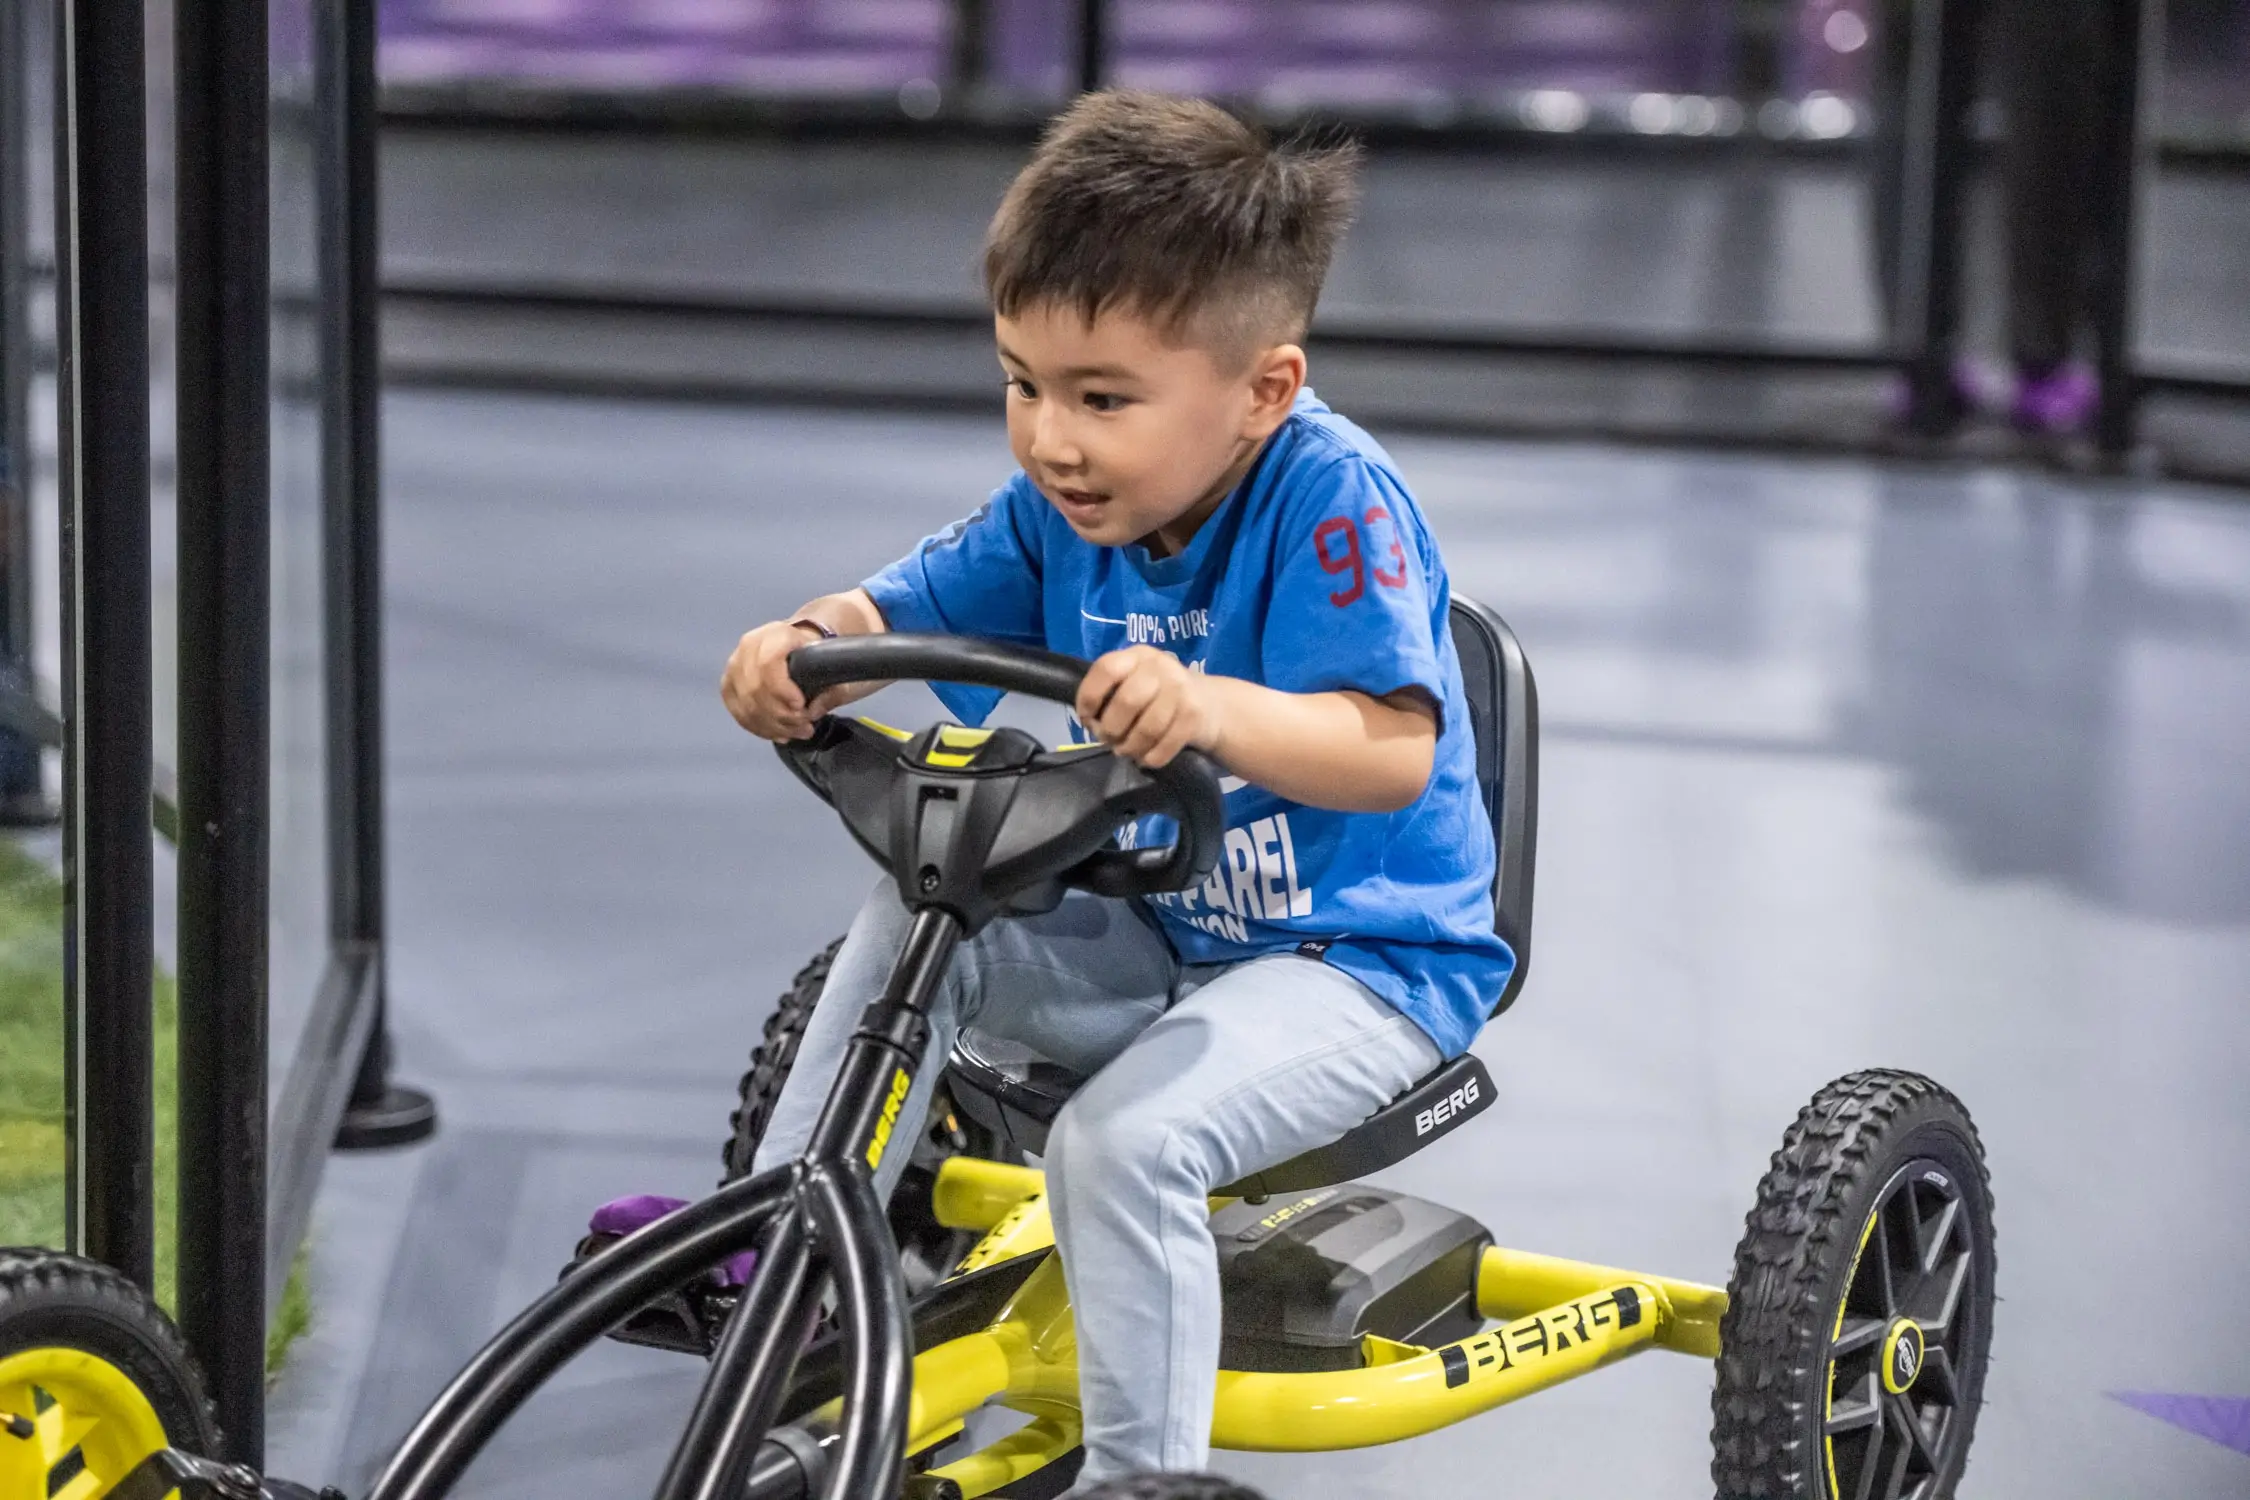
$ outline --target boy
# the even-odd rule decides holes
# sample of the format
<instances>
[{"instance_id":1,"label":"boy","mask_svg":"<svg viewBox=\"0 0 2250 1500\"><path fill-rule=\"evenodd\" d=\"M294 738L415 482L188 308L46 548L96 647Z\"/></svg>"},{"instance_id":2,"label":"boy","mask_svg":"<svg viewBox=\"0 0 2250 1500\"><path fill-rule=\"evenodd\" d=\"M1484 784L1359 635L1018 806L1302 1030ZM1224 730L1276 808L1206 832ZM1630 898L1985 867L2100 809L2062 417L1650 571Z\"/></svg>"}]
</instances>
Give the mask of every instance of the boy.
<instances>
[{"instance_id":1,"label":"boy","mask_svg":"<svg viewBox=\"0 0 2250 1500\"><path fill-rule=\"evenodd\" d=\"M1037 645L1094 660L1074 708L1077 727L1149 767L1196 745L1227 771L1228 856L1202 886L1137 903L1075 893L1049 915L997 921L961 948L933 1009L930 1052L905 1111L917 1122L961 1024L1017 1039L1093 1077L1056 1120L1047 1158L1054 1228L1079 1329L1086 1486L1139 1469L1197 1470L1206 1463L1220 1331L1218 1270L1205 1216L1209 1189L1337 1138L1471 1042L1514 963L1492 926L1493 841L1476 792L1463 680L1447 627L1448 581L1417 507L1382 449L1311 396L1301 342L1352 200L1355 152L1279 149L1213 105L1107 92L1083 98L1057 121L998 209L985 252L1017 474L981 509L853 590L826 596L741 638L721 690L739 723L769 740L808 736L816 718L872 688L837 689L808 704L786 674L789 653L828 634L939 630ZM858 1019L899 949L908 918L887 880L855 920L756 1156L760 1172L800 1154ZM963 719L981 721L998 695L958 686L940 692ZM908 1154L887 1155L876 1186L887 1197Z\"/></svg>"}]
</instances>

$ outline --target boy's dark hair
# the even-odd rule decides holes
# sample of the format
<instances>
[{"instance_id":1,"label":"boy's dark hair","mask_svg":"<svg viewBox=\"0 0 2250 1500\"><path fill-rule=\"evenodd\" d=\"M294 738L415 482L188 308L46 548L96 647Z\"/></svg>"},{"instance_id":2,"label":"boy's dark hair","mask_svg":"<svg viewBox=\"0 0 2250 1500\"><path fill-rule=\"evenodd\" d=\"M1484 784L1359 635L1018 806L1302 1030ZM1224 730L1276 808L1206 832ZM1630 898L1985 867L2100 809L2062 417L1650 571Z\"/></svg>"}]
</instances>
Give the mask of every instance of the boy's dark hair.
<instances>
[{"instance_id":1,"label":"boy's dark hair","mask_svg":"<svg viewBox=\"0 0 2250 1500\"><path fill-rule=\"evenodd\" d=\"M1037 303L1074 307L1089 320L1116 309L1149 318L1177 334L1194 322L1203 342L1239 347L1304 337L1335 248L1353 213L1360 151L1356 144L1276 146L1262 131L1208 102L1133 91L1106 91L1083 96L1051 124L1033 157L1007 191L985 239L984 277L994 310L1008 318Z\"/></svg>"},{"instance_id":2,"label":"boy's dark hair","mask_svg":"<svg viewBox=\"0 0 2250 1500\"><path fill-rule=\"evenodd\" d=\"M1216 1475L1179 1473L1142 1473L1109 1480L1083 1493L1082 1500L1265 1500L1258 1492Z\"/></svg>"}]
</instances>

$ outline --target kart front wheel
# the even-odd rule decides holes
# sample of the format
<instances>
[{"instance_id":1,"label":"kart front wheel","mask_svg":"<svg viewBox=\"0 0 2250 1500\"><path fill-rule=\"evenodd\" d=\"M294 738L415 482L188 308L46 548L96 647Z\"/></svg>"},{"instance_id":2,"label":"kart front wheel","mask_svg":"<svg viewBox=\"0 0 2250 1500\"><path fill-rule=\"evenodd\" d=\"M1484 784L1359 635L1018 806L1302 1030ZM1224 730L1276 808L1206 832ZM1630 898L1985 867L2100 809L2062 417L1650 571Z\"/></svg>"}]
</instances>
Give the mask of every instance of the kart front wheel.
<instances>
[{"instance_id":1,"label":"kart front wheel","mask_svg":"<svg viewBox=\"0 0 2250 1500\"><path fill-rule=\"evenodd\" d=\"M138 1287L105 1266L62 1254L33 1250L0 1250L0 1496L102 1496L145 1458L167 1447L207 1457L219 1451L219 1433L203 1380L177 1329Z\"/></svg>"},{"instance_id":2,"label":"kart front wheel","mask_svg":"<svg viewBox=\"0 0 2250 1500\"><path fill-rule=\"evenodd\" d=\"M1994 1289L1992 1200L1980 1140L1960 1100L1925 1076L1890 1069L1853 1073L1823 1088L1792 1124L1763 1181L1736 1252L1714 1392L1713 1473L1718 1500L1949 1500L1963 1472L1978 1412L1990 1343Z\"/></svg>"}]
</instances>

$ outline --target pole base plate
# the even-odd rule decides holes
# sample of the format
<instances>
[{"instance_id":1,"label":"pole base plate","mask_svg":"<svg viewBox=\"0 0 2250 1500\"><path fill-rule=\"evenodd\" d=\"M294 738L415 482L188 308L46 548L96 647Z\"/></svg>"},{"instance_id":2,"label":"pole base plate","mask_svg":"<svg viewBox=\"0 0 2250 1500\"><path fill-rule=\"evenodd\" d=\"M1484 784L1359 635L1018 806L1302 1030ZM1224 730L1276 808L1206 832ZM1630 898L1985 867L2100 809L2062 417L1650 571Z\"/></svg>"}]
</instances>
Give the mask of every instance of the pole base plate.
<instances>
[{"instance_id":1,"label":"pole base plate","mask_svg":"<svg viewBox=\"0 0 2250 1500\"><path fill-rule=\"evenodd\" d=\"M349 1104L339 1124L334 1144L337 1150L381 1149L417 1143L433 1135L437 1125L437 1110L432 1096L420 1090L395 1084L387 1086L377 1100Z\"/></svg>"}]
</instances>

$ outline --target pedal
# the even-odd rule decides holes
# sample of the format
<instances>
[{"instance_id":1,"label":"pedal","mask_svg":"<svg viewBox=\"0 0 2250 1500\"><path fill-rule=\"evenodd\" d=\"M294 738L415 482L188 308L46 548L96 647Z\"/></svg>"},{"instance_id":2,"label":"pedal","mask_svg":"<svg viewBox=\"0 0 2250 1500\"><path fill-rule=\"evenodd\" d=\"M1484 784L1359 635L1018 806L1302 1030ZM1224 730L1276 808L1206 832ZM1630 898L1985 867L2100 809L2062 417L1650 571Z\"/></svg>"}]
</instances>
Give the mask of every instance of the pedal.
<instances>
[{"instance_id":1,"label":"pedal","mask_svg":"<svg viewBox=\"0 0 2250 1500\"><path fill-rule=\"evenodd\" d=\"M925 1474L909 1476L901 1488L901 1500L963 1500L963 1492L957 1482L949 1478Z\"/></svg>"},{"instance_id":2,"label":"pedal","mask_svg":"<svg viewBox=\"0 0 2250 1500\"><path fill-rule=\"evenodd\" d=\"M708 1358L715 1347L716 1336L734 1305L738 1293L702 1283L668 1292L648 1302L605 1335L614 1341ZM622 1239L622 1235L592 1233L580 1241L572 1260L562 1270L557 1279L567 1277Z\"/></svg>"}]
</instances>

